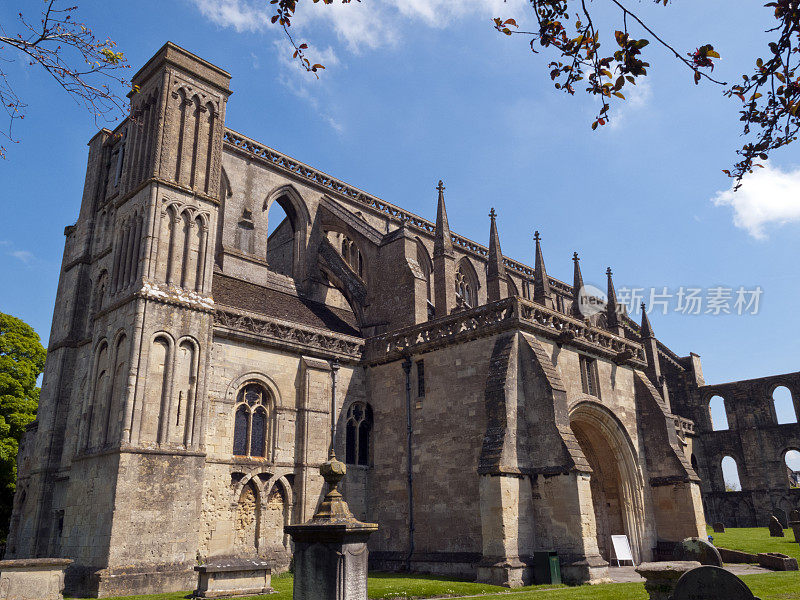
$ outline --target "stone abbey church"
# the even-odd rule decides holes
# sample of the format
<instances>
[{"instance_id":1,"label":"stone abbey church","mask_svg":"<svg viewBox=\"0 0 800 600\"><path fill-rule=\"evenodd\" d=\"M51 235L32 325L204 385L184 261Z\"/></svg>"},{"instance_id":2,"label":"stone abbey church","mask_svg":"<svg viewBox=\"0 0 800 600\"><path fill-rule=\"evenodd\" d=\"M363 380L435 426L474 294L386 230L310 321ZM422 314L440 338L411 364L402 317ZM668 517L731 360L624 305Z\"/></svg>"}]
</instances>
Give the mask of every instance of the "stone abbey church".
<instances>
[{"instance_id":1,"label":"stone abbey church","mask_svg":"<svg viewBox=\"0 0 800 600\"><path fill-rule=\"evenodd\" d=\"M576 302L583 283L577 254L572 284L548 276L538 234L533 268L503 255L493 212L487 247L449 231L443 186L439 184L435 223L405 211L225 127L230 74L172 44L167 44L133 77L132 116L113 131L101 130L90 142L85 188L77 222L68 228L39 411L20 448L18 483L6 558L63 557L75 560L67 575L68 592L94 596L192 589L196 562L234 555L268 557L281 569L289 565L291 547L282 527L310 519L324 492L318 468L327 456L334 421L336 454L348 464L343 492L357 517L381 526L370 542L371 567L464 576L512 586L530 582L534 552L557 551L565 579L575 582L604 579L612 553L610 535L626 534L636 561L650 560L661 544L705 534L705 518L764 524L773 510L797 507L800 496L778 472L783 451L800 445L798 425L776 425L769 398L774 385L786 385L800 399L800 374L705 387L698 355L679 356L657 340L645 314L638 324L617 308L610 269L606 309L586 319ZM744 490L725 493L719 461L724 454L737 458ZM712 432L707 403L713 394L728 400L729 431ZM277 204L287 216L278 224L268 222Z\"/></svg>"}]
</instances>

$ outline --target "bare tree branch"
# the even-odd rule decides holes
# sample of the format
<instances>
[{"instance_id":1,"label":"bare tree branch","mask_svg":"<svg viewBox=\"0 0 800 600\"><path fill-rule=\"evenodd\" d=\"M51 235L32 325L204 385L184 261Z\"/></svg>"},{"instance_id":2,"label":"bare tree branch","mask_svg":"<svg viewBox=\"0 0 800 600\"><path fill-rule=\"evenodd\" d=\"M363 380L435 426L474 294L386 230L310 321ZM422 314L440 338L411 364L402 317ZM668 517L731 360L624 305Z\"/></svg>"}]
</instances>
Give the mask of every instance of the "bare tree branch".
<instances>
[{"instance_id":1,"label":"bare tree branch","mask_svg":"<svg viewBox=\"0 0 800 600\"><path fill-rule=\"evenodd\" d=\"M7 70L2 64L24 59L30 67L40 66L70 96L92 114L96 123L101 119L111 122L127 113L129 103L114 90L127 85L120 73L129 67L123 53L116 51L116 43L109 39L102 40L96 37L88 26L72 19L76 6L62 8L58 6L59 0L44 0L40 19L36 22L29 20L22 13L18 14L19 31L11 34L0 24L0 102L9 118L8 127L0 130L0 135L13 143L20 141L13 136L14 121L24 119L27 105L17 92ZM0 144L0 157L6 157L6 148Z\"/></svg>"}]
</instances>

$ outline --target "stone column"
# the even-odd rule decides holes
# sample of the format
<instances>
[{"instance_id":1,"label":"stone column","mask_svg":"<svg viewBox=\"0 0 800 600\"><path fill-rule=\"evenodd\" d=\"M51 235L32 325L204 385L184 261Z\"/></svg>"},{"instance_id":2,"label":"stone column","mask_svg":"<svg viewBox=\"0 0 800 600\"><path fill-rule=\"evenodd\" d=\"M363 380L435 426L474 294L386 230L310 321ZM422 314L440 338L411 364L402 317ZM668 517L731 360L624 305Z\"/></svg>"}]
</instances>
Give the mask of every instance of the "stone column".
<instances>
[{"instance_id":1,"label":"stone column","mask_svg":"<svg viewBox=\"0 0 800 600\"><path fill-rule=\"evenodd\" d=\"M294 541L294 571L293 600L367 600L367 571L368 559L367 540L378 528L377 524L359 522L352 514L337 487L346 472L346 466L331 453L330 458L320 468L320 472L328 485L329 491L311 521L301 525L291 525L284 528Z\"/></svg>"}]
</instances>

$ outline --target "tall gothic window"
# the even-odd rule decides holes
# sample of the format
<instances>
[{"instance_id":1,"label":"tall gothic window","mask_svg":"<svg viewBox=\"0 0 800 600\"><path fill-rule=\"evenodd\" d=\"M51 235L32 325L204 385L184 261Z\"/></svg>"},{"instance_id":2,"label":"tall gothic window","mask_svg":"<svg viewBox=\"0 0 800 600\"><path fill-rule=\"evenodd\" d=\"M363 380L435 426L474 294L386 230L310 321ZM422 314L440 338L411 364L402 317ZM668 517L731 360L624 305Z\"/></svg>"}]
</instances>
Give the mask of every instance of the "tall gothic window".
<instances>
[{"instance_id":1,"label":"tall gothic window","mask_svg":"<svg viewBox=\"0 0 800 600\"><path fill-rule=\"evenodd\" d=\"M455 275L456 299L459 304L467 308L474 308L477 304L477 281L474 272L469 265L462 260L458 266Z\"/></svg>"},{"instance_id":2,"label":"tall gothic window","mask_svg":"<svg viewBox=\"0 0 800 600\"><path fill-rule=\"evenodd\" d=\"M266 457L269 439L270 409L270 395L260 383L249 383L240 390L237 396L237 403L235 411L234 426L233 454L239 456Z\"/></svg>"},{"instance_id":3,"label":"tall gothic window","mask_svg":"<svg viewBox=\"0 0 800 600\"><path fill-rule=\"evenodd\" d=\"M348 236L342 236L341 253L345 261L359 276L363 278L363 257L355 244Z\"/></svg>"},{"instance_id":4,"label":"tall gothic window","mask_svg":"<svg viewBox=\"0 0 800 600\"><path fill-rule=\"evenodd\" d=\"M580 365L583 393L600 398L599 385L599 379L597 369L597 360L580 354Z\"/></svg>"},{"instance_id":5,"label":"tall gothic window","mask_svg":"<svg viewBox=\"0 0 800 600\"><path fill-rule=\"evenodd\" d=\"M370 440L373 420L371 407L367 404L362 402L355 402L348 408L346 424L346 463L367 466L370 462Z\"/></svg>"}]
</instances>

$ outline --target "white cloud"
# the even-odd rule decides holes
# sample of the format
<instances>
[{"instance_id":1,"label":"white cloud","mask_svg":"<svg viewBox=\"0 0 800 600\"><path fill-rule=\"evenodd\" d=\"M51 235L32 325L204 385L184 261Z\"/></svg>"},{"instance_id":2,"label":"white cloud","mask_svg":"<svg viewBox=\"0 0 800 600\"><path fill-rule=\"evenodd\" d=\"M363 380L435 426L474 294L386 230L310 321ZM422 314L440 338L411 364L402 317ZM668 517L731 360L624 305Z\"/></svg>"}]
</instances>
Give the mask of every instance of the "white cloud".
<instances>
[{"instance_id":1,"label":"white cloud","mask_svg":"<svg viewBox=\"0 0 800 600\"><path fill-rule=\"evenodd\" d=\"M729 206L734 210L733 221L735 226L745 230L755 239L763 240L767 238L766 227L770 225L779 226L792 222L800 221L800 169L785 172L766 163L763 169L756 169L744 178L740 190L733 192L733 183L730 190L718 192L712 201L715 206Z\"/></svg>"},{"instance_id":2,"label":"white cloud","mask_svg":"<svg viewBox=\"0 0 800 600\"><path fill-rule=\"evenodd\" d=\"M625 100L612 100L611 117L609 124L610 128L614 129L618 128L624 124L633 116L644 108L648 106L653 95L650 80L646 79L642 79L636 84L626 84L622 90Z\"/></svg>"},{"instance_id":3,"label":"white cloud","mask_svg":"<svg viewBox=\"0 0 800 600\"><path fill-rule=\"evenodd\" d=\"M363 0L344 4L338 1L331 4L309 2L302 4L292 22L292 29L301 32L318 27L335 32L338 38L352 52L394 45L399 41L404 26L418 22L430 27L444 28L465 17L513 17L521 24L530 11L528 0ZM273 10L266 0L191 0L203 16L219 26L232 28L239 32L256 32L264 29L269 25Z\"/></svg>"},{"instance_id":4,"label":"white cloud","mask_svg":"<svg viewBox=\"0 0 800 600\"><path fill-rule=\"evenodd\" d=\"M14 250L8 253L15 258L26 264L30 264L35 258L34 254L26 250Z\"/></svg>"},{"instance_id":5,"label":"white cloud","mask_svg":"<svg viewBox=\"0 0 800 600\"><path fill-rule=\"evenodd\" d=\"M233 27L238 33L258 31L269 23L270 11L265 8L266 1L258 2L253 2L246 0L192 0L202 15L218 25L225 27Z\"/></svg>"},{"instance_id":6,"label":"white cloud","mask_svg":"<svg viewBox=\"0 0 800 600\"><path fill-rule=\"evenodd\" d=\"M415 20L419 19L431 26L444 27L461 18L474 15L485 17L515 18L518 20L526 14L525 9L529 9L527 0L461 0L457 1L449 0L391 0L391 2L403 16Z\"/></svg>"},{"instance_id":7,"label":"white cloud","mask_svg":"<svg viewBox=\"0 0 800 600\"><path fill-rule=\"evenodd\" d=\"M305 70L292 56L287 42L276 40L274 44L281 68L279 80L283 85L299 98L309 103L316 113L334 129L341 133L344 129L343 125L330 113L325 103L320 101L319 96L327 91L327 83L325 79L317 80L314 74ZM319 49L309 46L307 55L327 67L338 64L339 60L334 50L330 47L323 49Z\"/></svg>"}]
</instances>

